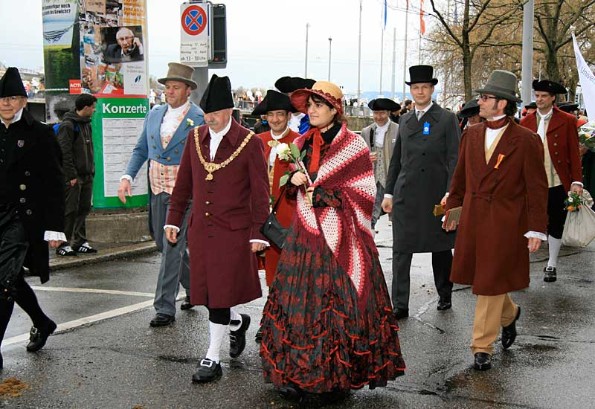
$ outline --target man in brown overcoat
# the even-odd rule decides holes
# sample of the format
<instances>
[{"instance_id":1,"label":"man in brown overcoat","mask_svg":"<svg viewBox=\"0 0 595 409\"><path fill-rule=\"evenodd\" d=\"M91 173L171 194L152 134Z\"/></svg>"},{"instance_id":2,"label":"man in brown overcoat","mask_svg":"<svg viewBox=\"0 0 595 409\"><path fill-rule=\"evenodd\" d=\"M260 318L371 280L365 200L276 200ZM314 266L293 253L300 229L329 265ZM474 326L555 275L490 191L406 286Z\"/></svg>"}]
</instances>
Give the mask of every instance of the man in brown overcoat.
<instances>
[{"instance_id":1,"label":"man in brown overcoat","mask_svg":"<svg viewBox=\"0 0 595 409\"><path fill-rule=\"evenodd\" d=\"M171 204L165 228L167 240L176 243L178 228L182 222L185 210L191 198L192 203L187 239L190 256L190 287L191 305L205 305L209 311L209 332L210 344L205 358L201 360L193 377L194 382L209 382L220 378L222 373L219 356L221 346L228 327L230 331L230 357L235 358L241 354L245 346L245 335L250 323L250 315L237 313L232 307L251 301L262 296L255 253L264 250L268 243L259 231L269 214L269 183L262 141L247 129L242 127L232 118L233 102L229 78L213 76L200 102L206 124L190 131L183 154L175 186L171 198Z\"/></svg>"},{"instance_id":2,"label":"man in brown overcoat","mask_svg":"<svg viewBox=\"0 0 595 409\"><path fill-rule=\"evenodd\" d=\"M449 220L451 209L462 206L450 280L456 283L470 285L477 296L471 348L474 354L474 369L486 370L491 368L492 345L502 328L502 347L508 349L516 338L516 323L521 311L507 293L529 287L529 253L537 250L546 237L548 186L543 164L543 146L539 137L527 129L516 124L512 118L520 101L516 96L517 77L509 71L496 70L491 75L485 87L478 90L480 115L488 121L467 128L463 134L459 156L446 204L447 213L443 227L448 231L457 229L457 222Z\"/></svg>"}]
</instances>

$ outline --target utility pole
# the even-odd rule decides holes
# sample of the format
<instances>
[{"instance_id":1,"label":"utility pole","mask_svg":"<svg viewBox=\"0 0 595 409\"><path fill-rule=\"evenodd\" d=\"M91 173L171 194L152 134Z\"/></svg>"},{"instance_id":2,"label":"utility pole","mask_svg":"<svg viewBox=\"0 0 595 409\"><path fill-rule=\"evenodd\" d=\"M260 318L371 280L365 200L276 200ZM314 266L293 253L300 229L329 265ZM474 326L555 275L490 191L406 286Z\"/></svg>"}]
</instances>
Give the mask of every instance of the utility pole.
<instances>
[{"instance_id":1,"label":"utility pole","mask_svg":"<svg viewBox=\"0 0 595 409\"><path fill-rule=\"evenodd\" d=\"M305 53L305 78L309 77L308 76L308 39L309 23L306 23L306 34Z\"/></svg>"},{"instance_id":2,"label":"utility pole","mask_svg":"<svg viewBox=\"0 0 595 409\"><path fill-rule=\"evenodd\" d=\"M362 31L362 4L363 0L360 0L359 7L359 26L358 49L358 63L357 86L357 99L359 102L361 91L361 53Z\"/></svg>"},{"instance_id":3,"label":"utility pole","mask_svg":"<svg viewBox=\"0 0 595 409\"><path fill-rule=\"evenodd\" d=\"M332 37L330 37L328 38L329 42L329 53L328 78L329 83L331 79L331 59L332 41Z\"/></svg>"},{"instance_id":4,"label":"utility pole","mask_svg":"<svg viewBox=\"0 0 595 409\"><path fill-rule=\"evenodd\" d=\"M380 66L380 70L379 89L379 95L382 95L382 91L383 63L383 54L384 46L383 48L384 42L383 44L384 38L384 28L382 28L381 35L381 51Z\"/></svg>"},{"instance_id":5,"label":"utility pole","mask_svg":"<svg viewBox=\"0 0 595 409\"><path fill-rule=\"evenodd\" d=\"M393 47L392 66L391 87L392 97L394 101L395 98L395 88L396 66L396 28L397 27L393 28Z\"/></svg>"},{"instance_id":6,"label":"utility pole","mask_svg":"<svg viewBox=\"0 0 595 409\"><path fill-rule=\"evenodd\" d=\"M403 70L403 74L402 93L402 97L404 101L405 97L405 86L407 67L407 52L408 26L409 4L409 0L407 0L406 7L405 26L404 30L405 34L404 43L404 47Z\"/></svg>"},{"instance_id":7,"label":"utility pole","mask_svg":"<svg viewBox=\"0 0 595 409\"><path fill-rule=\"evenodd\" d=\"M532 59L533 53L533 32L534 10L534 0L528 0L523 7L523 26L522 49L522 83L521 98L524 105L528 104L531 100L531 91L533 75L532 73L533 63Z\"/></svg>"}]
</instances>

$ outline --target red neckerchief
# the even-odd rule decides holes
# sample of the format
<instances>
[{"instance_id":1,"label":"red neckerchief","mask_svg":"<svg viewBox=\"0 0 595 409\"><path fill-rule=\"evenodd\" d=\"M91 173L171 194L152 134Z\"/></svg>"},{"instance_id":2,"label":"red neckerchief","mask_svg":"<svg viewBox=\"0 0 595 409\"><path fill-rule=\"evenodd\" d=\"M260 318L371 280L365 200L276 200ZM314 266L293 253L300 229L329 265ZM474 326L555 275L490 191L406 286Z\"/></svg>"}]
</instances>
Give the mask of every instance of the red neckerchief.
<instances>
[{"instance_id":1,"label":"red neckerchief","mask_svg":"<svg viewBox=\"0 0 595 409\"><path fill-rule=\"evenodd\" d=\"M488 128L493 129L499 129L505 126L508 122L508 117L505 116L505 117L495 121L486 121L485 123Z\"/></svg>"},{"instance_id":2,"label":"red neckerchief","mask_svg":"<svg viewBox=\"0 0 595 409\"><path fill-rule=\"evenodd\" d=\"M317 173L319 168L320 156L321 148L325 143L323 139L319 128L315 127L308 131L305 139L312 140L312 154L310 162L308 168L309 173Z\"/></svg>"}]
</instances>

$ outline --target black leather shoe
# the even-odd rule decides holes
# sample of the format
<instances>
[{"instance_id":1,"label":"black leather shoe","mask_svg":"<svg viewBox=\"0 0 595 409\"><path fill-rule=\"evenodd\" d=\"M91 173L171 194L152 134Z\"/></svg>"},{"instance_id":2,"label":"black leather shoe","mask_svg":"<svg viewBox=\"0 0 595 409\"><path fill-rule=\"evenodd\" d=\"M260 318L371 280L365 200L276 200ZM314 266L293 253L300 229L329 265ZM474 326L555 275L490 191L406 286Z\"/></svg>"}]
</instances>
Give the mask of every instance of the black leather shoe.
<instances>
[{"instance_id":1,"label":"black leather shoe","mask_svg":"<svg viewBox=\"0 0 595 409\"><path fill-rule=\"evenodd\" d=\"M292 384L288 384L278 389L279 394L284 398L291 401L298 402L302 402L305 394L297 385Z\"/></svg>"},{"instance_id":2,"label":"black leather shoe","mask_svg":"<svg viewBox=\"0 0 595 409\"><path fill-rule=\"evenodd\" d=\"M158 327L167 326L175 322L175 317L173 316L168 315L159 313L157 313L154 318L150 321L150 326L153 327Z\"/></svg>"},{"instance_id":3,"label":"black leather shoe","mask_svg":"<svg viewBox=\"0 0 595 409\"><path fill-rule=\"evenodd\" d=\"M474 354L474 369L482 371L491 369L491 355L487 353L479 352Z\"/></svg>"},{"instance_id":4,"label":"black leather shoe","mask_svg":"<svg viewBox=\"0 0 595 409\"><path fill-rule=\"evenodd\" d=\"M242 318L242 323L239 329L235 331L230 331L230 348L229 352L231 358L238 358L243 351L246 345L246 337L245 335L248 328L251 320L249 315L244 314L240 314Z\"/></svg>"},{"instance_id":5,"label":"black leather shoe","mask_svg":"<svg viewBox=\"0 0 595 409\"><path fill-rule=\"evenodd\" d=\"M30 341L26 347L27 352L34 352L38 351L43 348L46 343L48 337L54 332L57 327L56 323L50 320L45 328L40 328L32 327L30 333Z\"/></svg>"},{"instance_id":6,"label":"black leather shoe","mask_svg":"<svg viewBox=\"0 0 595 409\"><path fill-rule=\"evenodd\" d=\"M438 303L437 306L437 310L441 311L450 309L452 308L452 304L451 299L441 298Z\"/></svg>"},{"instance_id":7,"label":"black leather shoe","mask_svg":"<svg viewBox=\"0 0 595 409\"><path fill-rule=\"evenodd\" d=\"M220 364L213 361L207 358L205 358L200 361L196 371L191 378L194 383L205 383L215 381L222 377L222 369Z\"/></svg>"},{"instance_id":8,"label":"black leather shoe","mask_svg":"<svg viewBox=\"0 0 595 409\"><path fill-rule=\"evenodd\" d=\"M190 301L190 296L186 296L180 307L181 310L188 310L193 308L194 306Z\"/></svg>"},{"instance_id":9,"label":"black leather shoe","mask_svg":"<svg viewBox=\"0 0 595 409\"><path fill-rule=\"evenodd\" d=\"M555 267L547 267L545 268L544 269L544 282L555 282L557 279L557 271Z\"/></svg>"},{"instance_id":10,"label":"black leather shoe","mask_svg":"<svg viewBox=\"0 0 595 409\"><path fill-rule=\"evenodd\" d=\"M409 316L408 313L408 309L401 309L397 308L394 313L394 314L397 319L407 318Z\"/></svg>"},{"instance_id":11,"label":"black leather shoe","mask_svg":"<svg viewBox=\"0 0 595 409\"><path fill-rule=\"evenodd\" d=\"M521 313L521 309L522 308L518 307L517 313L515 318L511 324L505 327L503 327L502 332L501 342L504 349L508 349L513 344L515 340L517 335L516 326L516 322L519 318Z\"/></svg>"}]
</instances>

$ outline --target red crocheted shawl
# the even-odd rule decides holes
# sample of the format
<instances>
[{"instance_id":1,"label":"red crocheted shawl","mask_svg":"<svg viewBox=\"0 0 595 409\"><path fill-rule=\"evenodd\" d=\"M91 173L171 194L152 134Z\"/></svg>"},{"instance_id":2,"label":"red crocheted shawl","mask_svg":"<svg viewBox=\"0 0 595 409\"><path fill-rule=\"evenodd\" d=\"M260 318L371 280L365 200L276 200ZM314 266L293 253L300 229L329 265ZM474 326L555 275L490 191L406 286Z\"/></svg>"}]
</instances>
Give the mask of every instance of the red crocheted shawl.
<instances>
[{"instance_id":1,"label":"red crocheted shawl","mask_svg":"<svg viewBox=\"0 0 595 409\"><path fill-rule=\"evenodd\" d=\"M368 148L363 138L349 130L344 123L322 159L316 180L312 186L327 189L341 190L342 204L340 208L326 207L314 208L306 202L304 190L299 188L297 202L298 222L310 233L317 236L321 234L342 268L347 272L357 291L359 300L366 299L369 283L368 274L372 267L372 257L378 257L371 229L371 218L376 192L376 188L373 170ZM294 141L301 151L305 141L305 136L301 136Z\"/></svg>"}]
</instances>

